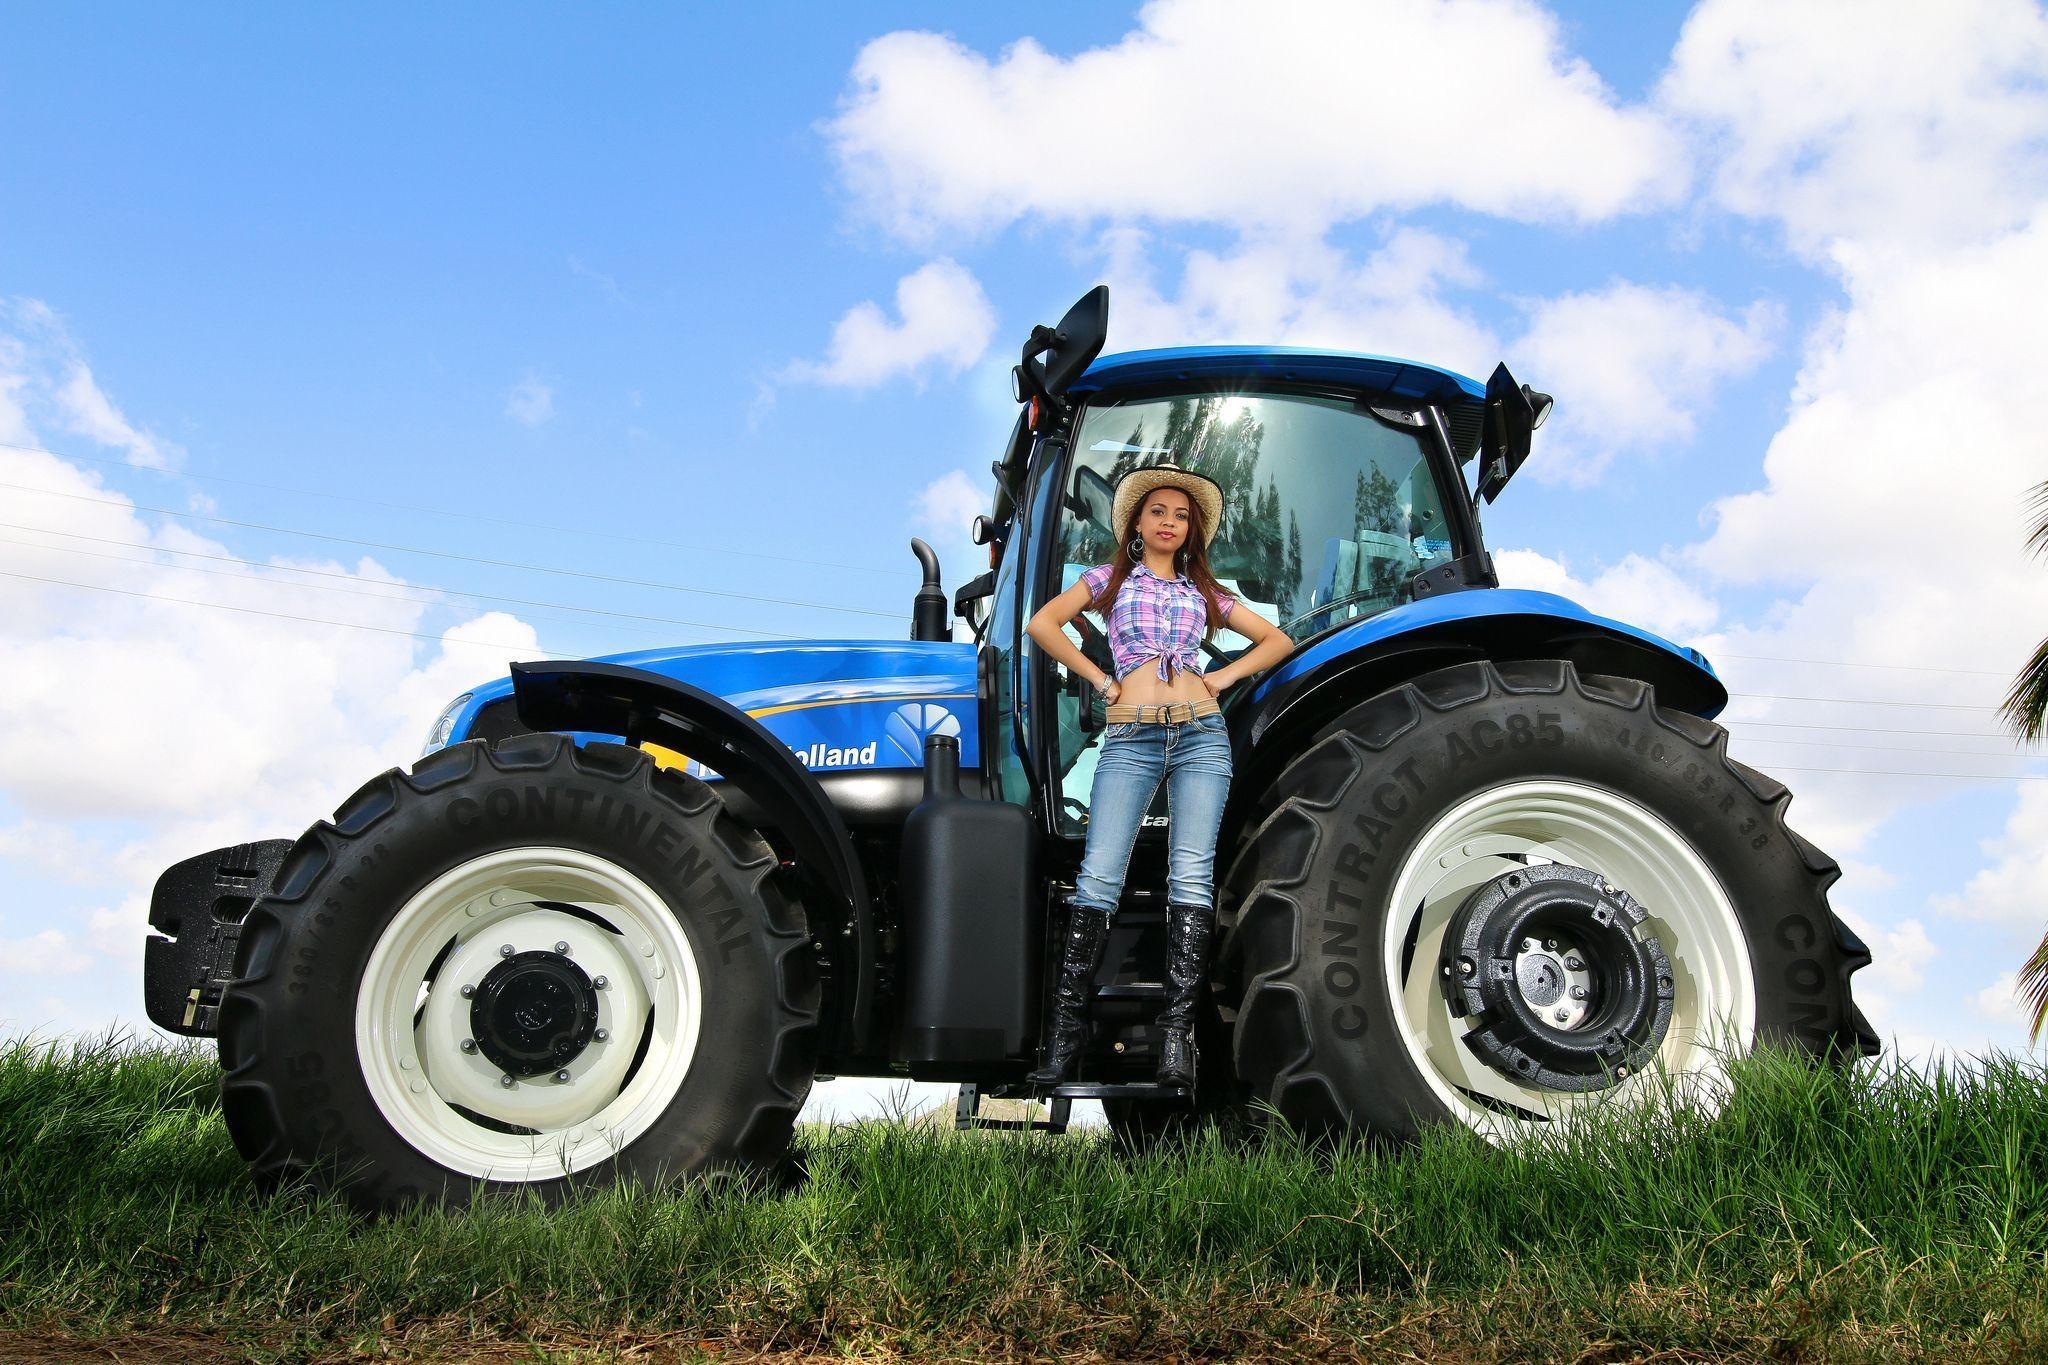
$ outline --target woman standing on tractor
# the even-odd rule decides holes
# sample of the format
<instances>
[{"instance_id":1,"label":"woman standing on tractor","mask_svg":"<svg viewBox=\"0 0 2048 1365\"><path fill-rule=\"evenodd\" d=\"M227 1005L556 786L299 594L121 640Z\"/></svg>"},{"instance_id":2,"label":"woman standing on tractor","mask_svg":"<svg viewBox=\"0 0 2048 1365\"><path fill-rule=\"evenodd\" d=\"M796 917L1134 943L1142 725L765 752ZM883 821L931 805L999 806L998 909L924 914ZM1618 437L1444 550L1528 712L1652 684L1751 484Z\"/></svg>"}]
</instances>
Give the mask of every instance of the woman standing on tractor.
<instances>
[{"instance_id":1,"label":"woman standing on tractor","mask_svg":"<svg viewBox=\"0 0 2048 1365\"><path fill-rule=\"evenodd\" d=\"M1207 969L1213 925L1215 845L1231 777L1231 747L1216 696L1232 684L1283 660L1293 648L1287 636L1222 590L1210 570L1207 551L1222 515L1222 492L1214 480L1169 464L1129 471L1115 487L1111 524L1120 529L1122 552L1111 563L1097 566L1034 614L1027 631L1041 649L1104 693L1107 726L1095 769L1084 858L1068 908L1068 926L1055 986L1055 1015L1044 1063L1029 1079L1045 1086L1061 1081L1087 1035L1087 1001L1141 822L1162 779L1168 784L1169 814L1167 1004L1157 1019L1162 1030L1159 1081L1190 1086L1194 1071L1191 1027ZM1061 629L1086 609L1105 619L1116 677L1104 677ZM1232 663L1205 675L1198 656L1203 639L1226 623L1254 647Z\"/></svg>"}]
</instances>

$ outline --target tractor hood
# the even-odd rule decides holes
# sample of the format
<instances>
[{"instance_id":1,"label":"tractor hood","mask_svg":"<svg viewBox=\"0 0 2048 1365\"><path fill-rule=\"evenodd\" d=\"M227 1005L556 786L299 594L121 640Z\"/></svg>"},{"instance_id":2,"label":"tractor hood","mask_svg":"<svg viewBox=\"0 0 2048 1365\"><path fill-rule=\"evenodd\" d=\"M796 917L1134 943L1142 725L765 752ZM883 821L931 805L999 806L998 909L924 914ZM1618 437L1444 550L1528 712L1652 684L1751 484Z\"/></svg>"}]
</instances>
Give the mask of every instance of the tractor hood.
<instances>
[{"instance_id":1,"label":"tractor hood","mask_svg":"<svg viewBox=\"0 0 2048 1365\"><path fill-rule=\"evenodd\" d=\"M922 768L924 737L934 733L958 736L963 768L979 764L975 644L960 642L875 641L745 642L675 647L604 656L600 662L647 670L712 692L755 718L812 770ZM518 731L511 679L505 676L478 687L456 708L447 743L478 737L497 738ZM587 735L579 739L613 739L617 736Z\"/></svg>"}]
</instances>

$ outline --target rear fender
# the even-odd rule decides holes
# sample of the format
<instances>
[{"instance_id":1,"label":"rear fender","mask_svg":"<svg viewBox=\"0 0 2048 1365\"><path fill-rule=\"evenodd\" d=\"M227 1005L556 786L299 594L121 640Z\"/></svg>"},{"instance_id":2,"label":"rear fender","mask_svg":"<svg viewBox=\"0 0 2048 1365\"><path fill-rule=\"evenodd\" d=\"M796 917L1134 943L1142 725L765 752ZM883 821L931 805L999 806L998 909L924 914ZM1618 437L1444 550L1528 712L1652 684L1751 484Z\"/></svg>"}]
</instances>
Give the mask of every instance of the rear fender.
<instances>
[{"instance_id":1,"label":"rear fender","mask_svg":"<svg viewBox=\"0 0 2048 1365\"><path fill-rule=\"evenodd\" d=\"M592 662L541 662L510 665L520 722L537 731L597 732L622 736L632 746L652 742L708 765L760 809L786 844L809 891L805 901L813 932L823 937L836 916L844 928L833 943L839 1034L855 1051L864 1047L872 1009L876 951L869 894L860 862L845 824L819 784L783 743L747 714L712 693L648 671ZM851 962L837 944L851 946Z\"/></svg>"},{"instance_id":2,"label":"rear fender","mask_svg":"<svg viewBox=\"0 0 2048 1365\"><path fill-rule=\"evenodd\" d=\"M1308 746L1322 728L1361 701L1440 667L1477 660L1565 659L1580 671L1638 679L1656 688L1658 704L1709 719L1726 706L1728 693L1703 654L1635 627L1593 614L1562 596L1526 590L1495 588L1425 598L1325 635L1282 662L1234 712L1232 727L1243 739L1234 794L1260 791L1285 763Z\"/></svg>"}]
</instances>

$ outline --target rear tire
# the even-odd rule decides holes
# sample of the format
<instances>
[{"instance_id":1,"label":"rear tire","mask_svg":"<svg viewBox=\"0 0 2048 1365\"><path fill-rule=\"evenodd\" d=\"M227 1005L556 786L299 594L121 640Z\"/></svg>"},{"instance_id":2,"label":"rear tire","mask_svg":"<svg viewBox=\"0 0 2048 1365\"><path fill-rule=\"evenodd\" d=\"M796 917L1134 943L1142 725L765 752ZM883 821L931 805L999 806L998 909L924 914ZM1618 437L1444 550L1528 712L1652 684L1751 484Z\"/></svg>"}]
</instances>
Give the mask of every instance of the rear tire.
<instances>
[{"instance_id":1,"label":"rear tire","mask_svg":"<svg viewBox=\"0 0 2048 1365\"><path fill-rule=\"evenodd\" d=\"M1786 788L1726 756L1726 732L1704 719L1657 707L1650 687L1635 680L1579 674L1558 660L1451 666L1369 700L1343 716L1276 778L1225 882L1233 915L1222 956L1234 989L1234 1066L1251 1095L1304 1134L1359 1131L1410 1139L1429 1123L1456 1122L1500 1141L1538 1130L1565 1111L1642 1089L1646 1076L1611 1073L1574 1091L1531 1081L1464 1040L1497 1019L1452 1008L1439 978L1452 971L1443 941L1472 890L1544 862L1586 869L1634 894L1671 961L1669 1028L1655 1044L1655 1062L1671 1075L1710 1079L1734 1052L1766 1041L1837 1059L1875 1053L1878 1043L1851 999L1849 977L1870 955L1826 904L1838 865L1785 825Z\"/></svg>"},{"instance_id":2,"label":"rear tire","mask_svg":"<svg viewBox=\"0 0 2048 1365\"><path fill-rule=\"evenodd\" d=\"M245 927L221 1012L222 1108L231 1137L262 1182L302 1173L367 1209L467 1197L474 1191L530 1190L552 1203L576 1185L666 1181L718 1169L766 1168L782 1158L811 1082L818 991L801 914L775 884L776 857L759 835L734 821L706 783L657 768L637 749L532 733L491 746L464 742L374 779L298 841Z\"/></svg>"}]
</instances>

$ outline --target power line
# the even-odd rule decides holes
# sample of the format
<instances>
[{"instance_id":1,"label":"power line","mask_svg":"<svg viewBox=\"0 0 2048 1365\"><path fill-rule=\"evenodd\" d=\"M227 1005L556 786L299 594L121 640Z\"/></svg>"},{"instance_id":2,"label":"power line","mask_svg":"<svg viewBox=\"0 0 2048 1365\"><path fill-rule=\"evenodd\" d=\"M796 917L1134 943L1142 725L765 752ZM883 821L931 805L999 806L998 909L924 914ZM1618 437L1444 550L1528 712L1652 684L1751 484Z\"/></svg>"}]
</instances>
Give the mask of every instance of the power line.
<instances>
[{"instance_id":1,"label":"power line","mask_svg":"<svg viewBox=\"0 0 2048 1365\"><path fill-rule=\"evenodd\" d=\"M470 600L714 630L751 638L809 639L800 635L659 616L473 592L427 584L391 584L397 587ZM0 521L0 529L12 529L146 551L152 554L174 555L245 566L262 572L295 573L362 583L366 581L351 573L285 565L262 565L231 555L215 555ZM0 537L1 543L138 564L155 564L151 561ZM173 564L156 566L185 572L203 572L260 582L275 582L250 575ZM429 603L433 599L363 593L359 595ZM278 584L278 586L313 588L329 591L351 591L312 584ZM645 631L653 636L664 632Z\"/></svg>"},{"instance_id":2,"label":"power line","mask_svg":"<svg viewBox=\"0 0 2048 1365\"><path fill-rule=\"evenodd\" d=\"M2020 753L1999 753L1935 748L1877 745L1825 740L1821 741L1801 740L1761 736L1745 738L1744 744L1770 744L1812 747L1842 748L1862 752L1886 752L1931 754L1940 756L1973 758L1978 757L1996 760L2041 761L2043 756Z\"/></svg>"},{"instance_id":3,"label":"power line","mask_svg":"<svg viewBox=\"0 0 2048 1365\"><path fill-rule=\"evenodd\" d=\"M1740 692L1730 692L1730 697L1780 701L1791 701L1931 709L1979 711L1998 711L2003 708L1993 705L1980 705L1849 698L1838 698Z\"/></svg>"},{"instance_id":4,"label":"power line","mask_svg":"<svg viewBox=\"0 0 2048 1365\"><path fill-rule=\"evenodd\" d=\"M1822 660L1726 653L1716 651L1713 657L1754 661L1837 667L1943 673L1957 673L1991 677L2008 678L2013 675L2006 671L1994 670L1870 663L1835 660Z\"/></svg>"},{"instance_id":5,"label":"power line","mask_svg":"<svg viewBox=\"0 0 2048 1365\"><path fill-rule=\"evenodd\" d=\"M1848 769L1771 765L1769 772L1825 773L1980 781L2029 782L2048 781L2048 775L1968 774L1917 772L1877 769Z\"/></svg>"},{"instance_id":6,"label":"power line","mask_svg":"<svg viewBox=\"0 0 2048 1365\"><path fill-rule=\"evenodd\" d=\"M1716 722L1725 728L1737 725L1842 732L1920 735L1944 737L2003 738L1998 733L1983 731L1936 731L1894 727L1864 726L1843 726L1728 718L1717 718Z\"/></svg>"},{"instance_id":7,"label":"power line","mask_svg":"<svg viewBox=\"0 0 2048 1365\"><path fill-rule=\"evenodd\" d=\"M444 636L356 622L338 621L326 618L163 596L146 592L44 577L0 570L0 577L127 596L155 602L163 602L311 624L317 624L413 638L439 643L457 643L502 650L525 650L527 646L457 638L451 640ZM560 652L538 644L533 647L547 655L560 657Z\"/></svg>"},{"instance_id":8,"label":"power line","mask_svg":"<svg viewBox=\"0 0 2048 1365\"><path fill-rule=\"evenodd\" d=\"M43 455L70 462L87 462L131 469L164 476L227 484L263 490L525 529L575 535L668 548L894 576L897 570L734 549L523 520L455 510L275 484L220 475L169 470L132 461L57 452L45 448L0 442L0 449Z\"/></svg>"},{"instance_id":9,"label":"power line","mask_svg":"<svg viewBox=\"0 0 2048 1365\"><path fill-rule=\"evenodd\" d=\"M0 488L205 522L379 550L615 584L744 601L895 619L900 613L699 588L556 567L522 563L251 522L141 504L122 499L110 499L2 482Z\"/></svg>"}]
</instances>

